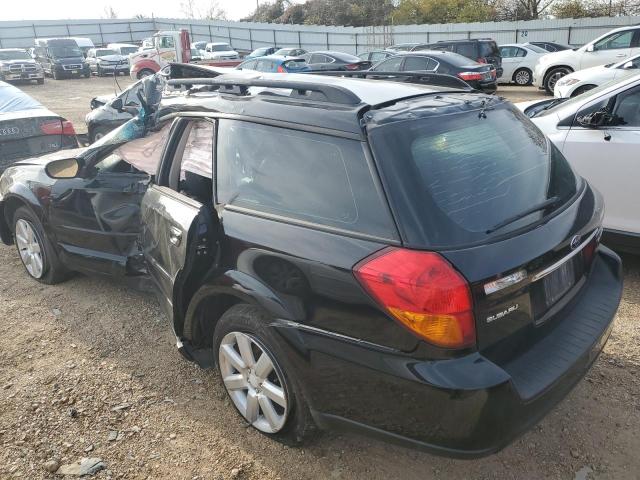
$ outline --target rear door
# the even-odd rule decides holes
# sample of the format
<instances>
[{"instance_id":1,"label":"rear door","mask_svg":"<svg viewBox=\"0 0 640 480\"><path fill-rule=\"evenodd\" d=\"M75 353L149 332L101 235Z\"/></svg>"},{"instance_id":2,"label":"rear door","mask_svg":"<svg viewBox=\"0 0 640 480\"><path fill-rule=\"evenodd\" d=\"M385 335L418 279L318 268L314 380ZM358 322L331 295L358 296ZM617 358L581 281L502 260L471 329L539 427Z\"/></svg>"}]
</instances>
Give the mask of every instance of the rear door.
<instances>
[{"instance_id":1,"label":"rear door","mask_svg":"<svg viewBox=\"0 0 640 480\"><path fill-rule=\"evenodd\" d=\"M523 61L524 55L519 54L521 50L526 54L522 49L515 46L502 46L500 49L500 53L502 57L502 64L503 72L502 79L507 82L511 81L514 73Z\"/></svg>"},{"instance_id":2,"label":"rear door","mask_svg":"<svg viewBox=\"0 0 640 480\"><path fill-rule=\"evenodd\" d=\"M181 119L175 129L160 167L157 184L150 187L143 197L141 210L142 222L141 244L149 273L156 285L161 302L170 319L176 319L184 314L187 305L182 305L182 290L186 283L214 267L213 262L217 248L217 216L213 207L213 154L214 122L206 119Z\"/></svg>"}]
</instances>

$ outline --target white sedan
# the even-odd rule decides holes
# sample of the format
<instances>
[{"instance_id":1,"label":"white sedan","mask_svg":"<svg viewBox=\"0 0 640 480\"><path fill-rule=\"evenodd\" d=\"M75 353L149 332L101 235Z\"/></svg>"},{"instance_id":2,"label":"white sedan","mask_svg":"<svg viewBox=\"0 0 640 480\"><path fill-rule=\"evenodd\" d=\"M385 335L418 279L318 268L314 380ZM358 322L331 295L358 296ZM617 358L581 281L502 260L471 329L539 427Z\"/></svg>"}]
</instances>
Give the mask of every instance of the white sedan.
<instances>
[{"instance_id":1,"label":"white sedan","mask_svg":"<svg viewBox=\"0 0 640 480\"><path fill-rule=\"evenodd\" d=\"M554 94L555 98L567 98L579 95L584 92L610 81L637 74L640 70L640 54L628 59L616 63L598 66L578 71L562 77L555 85Z\"/></svg>"},{"instance_id":2,"label":"white sedan","mask_svg":"<svg viewBox=\"0 0 640 480\"><path fill-rule=\"evenodd\" d=\"M575 170L604 195L606 210L604 224L607 241L622 250L640 253L640 196L637 192L640 174L640 74L601 85L579 96L568 99L558 99L516 104L549 138L565 156Z\"/></svg>"},{"instance_id":3,"label":"white sedan","mask_svg":"<svg viewBox=\"0 0 640 480\"><path fill-rule=\"evenodd\" d=\"M537 46L527 43L521 44L507 44L499 46L502 62L503 74L498 80L499 83L510 83L514 82L519 85L530 85L533 80L533 73L535 66L540 58L549 52Z\"/></svg>"}]
</instances>

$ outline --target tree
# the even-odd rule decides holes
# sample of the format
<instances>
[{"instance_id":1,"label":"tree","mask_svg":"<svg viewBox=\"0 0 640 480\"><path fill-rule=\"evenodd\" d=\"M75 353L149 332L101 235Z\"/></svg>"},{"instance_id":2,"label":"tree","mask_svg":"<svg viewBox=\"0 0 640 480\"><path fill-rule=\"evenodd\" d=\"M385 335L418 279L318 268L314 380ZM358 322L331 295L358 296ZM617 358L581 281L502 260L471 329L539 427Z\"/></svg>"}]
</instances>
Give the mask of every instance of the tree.
<instances>
[{"instance_id":1,"label":"tree","mask_svg":"<svg viewBox=\"0 0 640 480\"><path fill-rule=\"evenodd\" d=\"M115 11L112 6L108 5L104 7L104 18L110 19L114 19L118 18L118 17Z\"/></svg>"},{"instance_id":2,"label":"tree","mask_svg":"<svg viewBox=\"0 0 640 480\"><path fill-rule=\"evenodd\" d=\"M183 0L180 4L181 11L186 18L193 19L207 19L211 20L215 19L222 20L226 20L226 12L224 9L220 8L217 0L206 0L205 6L201 8L200 1L196 0Z\"/></svg>"},{"instance_id":3,"label":"tree","mask_svg":"<svg viewBox=\"0 0 640 480\"><path fill-rule=\"evenodd\" d=\"M394 24L401 24L448 23L463 22L476 22L489 21L494 19L496 15L496 9L492 2L485 0L401 0L394 14Z\"/></svg>"}]
</instances>

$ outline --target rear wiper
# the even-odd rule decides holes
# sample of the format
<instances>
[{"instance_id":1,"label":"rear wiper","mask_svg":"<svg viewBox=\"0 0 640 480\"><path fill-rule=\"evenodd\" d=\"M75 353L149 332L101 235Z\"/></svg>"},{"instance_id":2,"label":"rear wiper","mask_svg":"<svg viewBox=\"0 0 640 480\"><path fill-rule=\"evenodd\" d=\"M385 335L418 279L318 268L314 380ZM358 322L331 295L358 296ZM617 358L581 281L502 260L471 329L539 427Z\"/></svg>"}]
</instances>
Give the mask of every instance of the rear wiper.
<instances>
[{"instance_id":1,"label":"rear wiper","mask_svg":"<svg viewBox=\"0 0 640 480\"><path fill-rule=\"evenodd\" d=\"M552 207L556 205L560 202L560 197L554 196L518 214L508 218L501 222L495 225L486 231L486 235L492 233L499 229L516 221L540 210L546 209Z\"/></svg>"}]
</instances>

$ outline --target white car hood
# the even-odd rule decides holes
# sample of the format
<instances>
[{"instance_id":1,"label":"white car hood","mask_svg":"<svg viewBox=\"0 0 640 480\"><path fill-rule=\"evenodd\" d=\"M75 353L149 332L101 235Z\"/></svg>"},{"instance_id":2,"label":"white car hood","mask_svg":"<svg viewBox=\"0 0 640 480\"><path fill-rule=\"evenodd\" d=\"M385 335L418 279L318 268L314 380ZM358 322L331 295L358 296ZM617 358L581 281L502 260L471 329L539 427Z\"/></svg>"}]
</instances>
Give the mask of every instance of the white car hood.
<instances>
[{"instance_id":1,"label":"white car hood","mask_svg":"<svg viewBox=\"0 0 640 480\"><path fill-rule=\"evenodd\" d=\"M576 55L578 52L570 49L568 50L553 52L543 55L539 58L538 62L543 65L552 64L567 63L571 65L577 59Z\"/></svg>"},{"instance_id":2,"label":"white car hood","mask_svg":"<svg viewBox=\"0 0 640 480\"><path fill-rule=\"evenodd\" d=\"M102 60L112 62L116 62L121 61L125 62L129 59L128 58L127 56L119 55L106 55L98 58L98 60Z\"/></svg>"},{"instance_id":3,"label":"white car hood","mask_svg":"<svg viewBox=\"0 0 640 480\"><path fill-rule=\"evenodd\" d=\"M234 55L238 55L238 52L233 50L230 50L226 51L222 51L208 52L208 54L212 57L223 56Z\"/></svg>"},{"instance_id":4,"label":"white car hood","mask_svg":"<svg viewBox=\"0 0 640 480\"><path fill-rule=\"evenodd\" d=\"M565 76L560 81L567 79L572 79L574 78L580 80L581 82L588 81L597 81L602 82L613 78L615 75L617 69L610 68L606 68L603 64L599 66L593 67L577 71Z\"/></svg>"}]
</instances>

